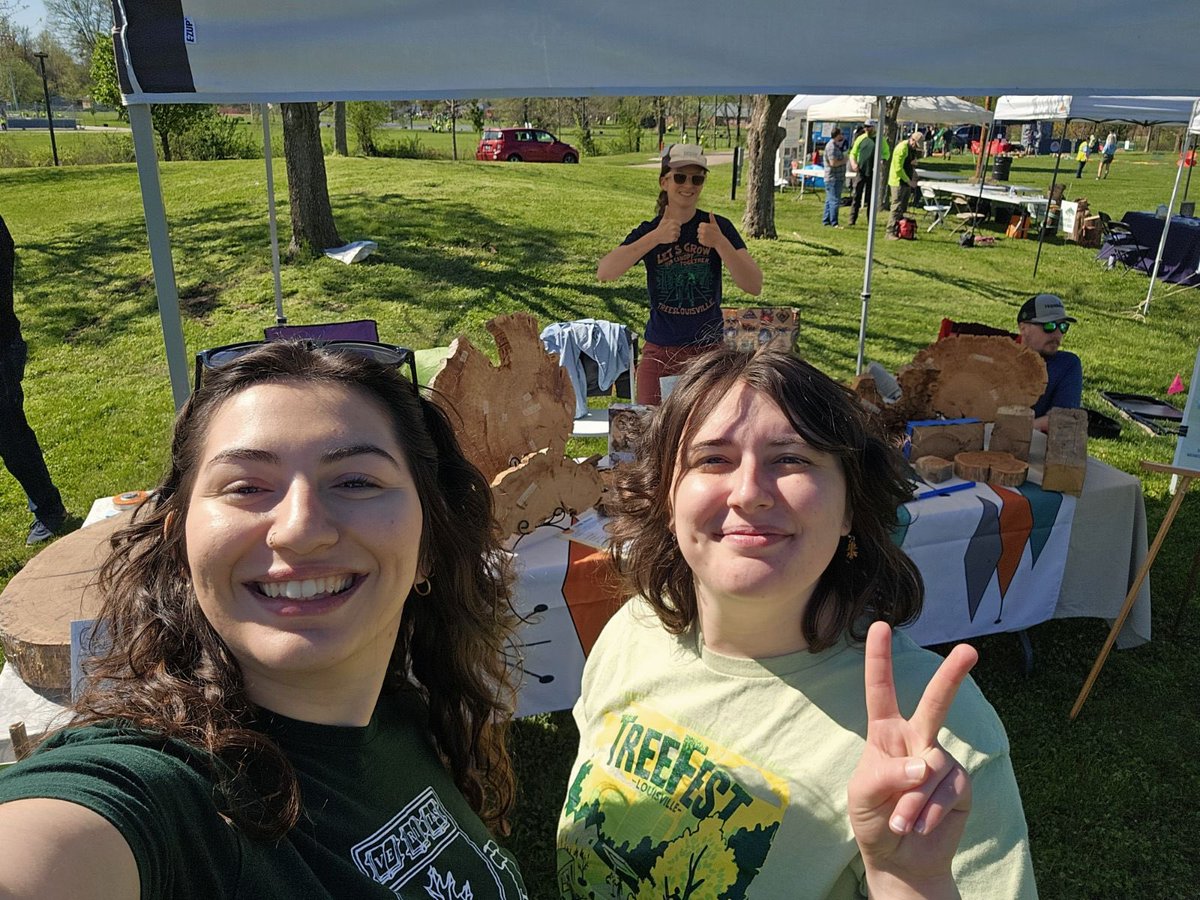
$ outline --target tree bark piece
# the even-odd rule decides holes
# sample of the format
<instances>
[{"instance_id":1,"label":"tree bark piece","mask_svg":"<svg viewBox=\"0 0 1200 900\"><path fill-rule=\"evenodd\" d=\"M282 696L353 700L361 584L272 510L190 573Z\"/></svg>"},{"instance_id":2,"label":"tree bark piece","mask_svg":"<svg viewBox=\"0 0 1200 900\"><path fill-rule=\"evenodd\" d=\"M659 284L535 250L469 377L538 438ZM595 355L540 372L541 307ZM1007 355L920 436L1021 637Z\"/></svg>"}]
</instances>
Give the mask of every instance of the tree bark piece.
<instances>
[{"instance_id":1,"label":"tree bark piece","mask_svg":"<svg viewBox=\"0 0 1200 900\"><path fill-rule=\"evenodd\" d=\"M1005 337L958 335L935 342L917 354L912 364L932 364L941 370L932 397L933 409L948 418L976 417L986 422L995 421L997 410L1004 406L1032 406L1047 388L1046 366L1039 354Z\"/></svg>"},{"instance_id":2,"label":"tree bark piece","mask_svg":"<svg viewBox=\"0 0 1200 900\"><path fill-rule=\"evenodd\" d=\"M70 682L70 625L71 621L96 618L102 601L95 583L97 571L109 552L109 537L130 519L129 513L123 513L62 537L33 557L9 582L0 596L0 641L7 661L27 685L41 689L68 690Z\"/></svg>"},{"instance_id":3,"label":"tree bark piece","mask_svg":"<svg viewBox=\"0 0 1200 900\"><path fill-rule=\"evenodd\" d=\"M960 478L981 483L988 483L1014 487L1024 483L1029 465L1010 454L993 451L972 451L957 454L954 459L954 473Z\"/></svg>"},{"instance_id":4,"label":"tree bark piece","mask_svg":"<svg viewBox=\"0 0 1200 900\"><path fill-rule=\"evenodd\" d=\"M1087 413L1081 409L1054 408L1048 413L1047 443L1042 486L1044 490L1053 490L1077 496L1082 493L1087 467Z\"/></svg>"},{"instance_id":5,"label":"tree bark piece","mask_svg":"<svg viewBox=\"0 0 1200 900\"><path fill-rule=\"evenodd\" d=\"M989 450L1012 453L1018 459L1028 462L1033 426L1033 412L1031 407L1011 406L998 408L995 421L988 446Z\"/></svg>"}]
</instances>

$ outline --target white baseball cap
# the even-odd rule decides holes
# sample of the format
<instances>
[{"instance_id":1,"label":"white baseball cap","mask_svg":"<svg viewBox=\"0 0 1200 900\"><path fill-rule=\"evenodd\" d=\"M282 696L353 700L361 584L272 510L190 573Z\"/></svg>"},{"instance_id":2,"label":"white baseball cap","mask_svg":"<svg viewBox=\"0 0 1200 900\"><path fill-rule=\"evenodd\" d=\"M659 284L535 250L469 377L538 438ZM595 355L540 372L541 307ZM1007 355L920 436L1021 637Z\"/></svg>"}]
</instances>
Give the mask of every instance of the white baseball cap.
<instances>
[{"instance_id":1,"label":"white baseball cap","mask_svg":"<svg viewBox=\"0 0 1200 900\"><path fill-rule=\"evenodd\" d=\"M662 156L662 163L665 168L673 169L691 165L698 166L708 171L708 163L700 145L675 143L669 146Z\"/></svg>"}]
</instances>

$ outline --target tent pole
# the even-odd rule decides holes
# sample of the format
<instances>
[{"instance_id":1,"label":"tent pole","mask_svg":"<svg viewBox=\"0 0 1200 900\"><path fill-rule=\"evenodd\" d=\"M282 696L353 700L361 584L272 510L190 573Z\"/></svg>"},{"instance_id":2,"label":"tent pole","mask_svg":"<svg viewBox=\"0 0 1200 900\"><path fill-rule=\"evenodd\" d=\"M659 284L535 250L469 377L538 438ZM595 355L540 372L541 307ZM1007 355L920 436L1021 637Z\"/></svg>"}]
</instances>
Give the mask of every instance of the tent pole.
<instances>
[{"instance_id":1,"label":"tent pole","mask_svg":"<svg viewBox=\"0 0 1200 900\"><path fill-rule=\"evenodd\" d=\"M1192 135L1189 130L1185 144L1184 154L1178 167L1171 197L1167 209L1167 213L1162 232L1146 297L1139 307L1139 311L1142 316L1148 315L1149 309L1156 280L1161 267L1162 257L1167 239L1183 170L1182 159L1186 158L1186 153L1192 144Z\"/></svg>"},{"instance_id":2,"label":"tent pole","mask_svg":"<svg viewBox=\"0 0 1200 900\"><path fill-rule=\"evenodd\" d=\"M988 96L985 103L991 110L991 120L986 133L981 132L981 155L982 165L979 171L979 190L975 212L977 212L982 203L982 198L986 182L986 172L991 143L995 127L996 112L992 97ZM972 218L970 232L972 240L974 237L977 219Z\"/></svg>"},{"instance_id":3,"label":"tent pole","mask_svg":"<svg viewBox=\"0 0 1200 900\"><path fill-rule=\"evenodd\" d=\"M1050 206L1056 184L1061 162L1062 150L1069 124L1069 118L1064 118L1064 124L1063 133L1059 143L1059 149L1056 155L1056 163L1052 178L1052 182L1049 192L1045 219L1039 227L1038 246L1032 278L1036 279L1037 272L1044 241L1046 226L1049 221Z\"/></svg>"},{"instance_id":4,"label":"tent pole","mask_svg":"<svg viewBox=\"0 0 1200 900\"><path fill-rule=\"evenodd\" d=\"M152 126L150 106L146 104L134 104L127 106L134 144L140 191L142 199L152 266L174 405L179 410L190 394L188 369L179 308L179 301L161 186L156 148Z\"/></svg>"},{"instance_id":5,"label":"tent pole","mask_svg":"<svg viewBox=\"0 0 1200 900\"><path fill-rule=\"evenodd\" d=\"M270 237L276 313L276 325L284 325L287 321L283 309L276 208L273 178L273 165L269 108L269 104L261 104L261 110L263 134Z\"/></svg>"},{"instance_id":6,"label":"tent pole","mask_svg":"<svg viewBox=\"0 0 1200 900\"><path fill-rule=\"evenodd\" d=\"M872 177L868 215L868 228L863 286L861 295L862 305L860 320L860 328L856 366L856 375L863 373L864 363L865 339L871 293L871 286L874 244L878 211L878 193L881 174L881 152L883 128L886 110L886 97L879 95L876 122L876 136L873 154Z\"/></svg>"}]
</instances>

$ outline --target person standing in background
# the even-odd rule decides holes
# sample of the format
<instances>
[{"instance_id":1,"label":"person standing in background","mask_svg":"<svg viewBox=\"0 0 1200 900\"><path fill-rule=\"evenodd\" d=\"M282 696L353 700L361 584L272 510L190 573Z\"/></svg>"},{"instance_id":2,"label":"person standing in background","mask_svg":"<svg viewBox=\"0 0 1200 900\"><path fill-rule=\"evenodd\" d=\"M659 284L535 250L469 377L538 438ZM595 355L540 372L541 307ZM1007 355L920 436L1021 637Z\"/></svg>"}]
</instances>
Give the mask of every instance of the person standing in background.
<instances>
[{"instance_id":1,"label":"person standing in background","mask_svg":"<svg viewBox=\"0 0 1200 900\"><path fill-rule=\"evenodd\" d=\"M59 492L53 483L45 463L40 445L24 414L22 384L28 352L14 308L15 243L5 221L0 216L0 459L22 487L34 518L26 539L26 545L34 545L50 539L65 527L67 514Z\"/></svg>"},{"instance_id":2,"label":"person standing in background","mask_svg":"<svg viewBox=\"0 0 1200 900\"><path fill-rule=\"evenodd\" d=\"M920 157L919 148L924 139L924 133L920 130L915 130L906 141L900 143L891 162L888 184L892 191L892 204L886 235L888 240L898 240L900 220L904 217L910 199L917 186L915 163Z\"/></svg>"},{"instance_id":3,"label":"person standing in background","mask_svg":"<svg viewBox=\"0 0 1200 900\"><path fill-rule=\"evenodd\" d=\"M839 228L838 216L842 192L844 188L847 166L846 144L843 139L841 128L834 128L830 139L826 146L824 156L824 177L826 196L822 225Z\"/></svg>"},{"instance_id":4,"label":"person standing in background","mask_svg":"<svg viewBox=\"0 0 1200 900\"><path fill-rule=\"evenodd\" d=\"M1076 178L1081 179L1082 175L1090 156L1091 150L1090 143L1082 139L1078 145L1076 154L1077 168Z\"/></svg>"},{"instance_id":5,"label":"person standing in background","mask_svg":"<svg viewBox=\"0 0 1200 900\"><path fill-rule=\"evenodd\" d=\"M708 172L708 163L700 145L674 144L667 148L661 159L656 217L641 223L597 263L597 279L602 282L615 281L640 261L645 265L650 311L637 369L636 399L638 404L657 405L661 398L660 378L678 374L689 360L723 342L722 275L725 268L738 288L756 297L762 291L763 275L731 221L697 207Z\"/></svg>"},{"instance_id":6,"label":"person standing in background","mask_svg":"<svg viewBox=\"0 0 1200 900\"><path fill-rule=\"evenodd\" d=\"M856 169L849 225L856 225L860 208L871 201L875 143L875 125L873 120L864 123L863 132L855 141L850 150L850 159Z\"/></svg>"},{"instance_id":7,"label":"person standing in background","mask_svg":"<svg viewBox=\"0 0 1200 900\"><path fill-rule=\"evenodd\" d=\"M1101 151L1101 158L1098 166L1097 179L1107 179L1111 164L1115 156L1117 145L1117 139L1114 132L1109 132Z\"/></svg>"}]
</instances>

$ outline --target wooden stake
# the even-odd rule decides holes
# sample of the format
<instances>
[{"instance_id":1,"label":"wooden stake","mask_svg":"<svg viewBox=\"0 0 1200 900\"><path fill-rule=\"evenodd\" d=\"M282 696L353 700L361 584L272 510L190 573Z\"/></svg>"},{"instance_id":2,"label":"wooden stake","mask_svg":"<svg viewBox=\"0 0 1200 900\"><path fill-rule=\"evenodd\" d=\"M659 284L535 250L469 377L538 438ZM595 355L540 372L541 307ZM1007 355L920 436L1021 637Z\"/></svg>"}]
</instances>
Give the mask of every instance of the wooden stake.
<instances>
[{"instance_id":1,"label":"wooden stake","mask_svg":"<svg viewBox=\"0 0 1200 900\"><path fill-rule=\"evenodd\" d=\"M1144 469L1161 473L1178 475L1180 479L1174 496L1147 555L1136 576L1122 607L1070 713L1069 719L1074 720L1085 702L1130 612L1141 587L1161 547L1191 483L1196 473L1191 470L1142 460L1141 464Z\"/></svg>"}]
</instances>

